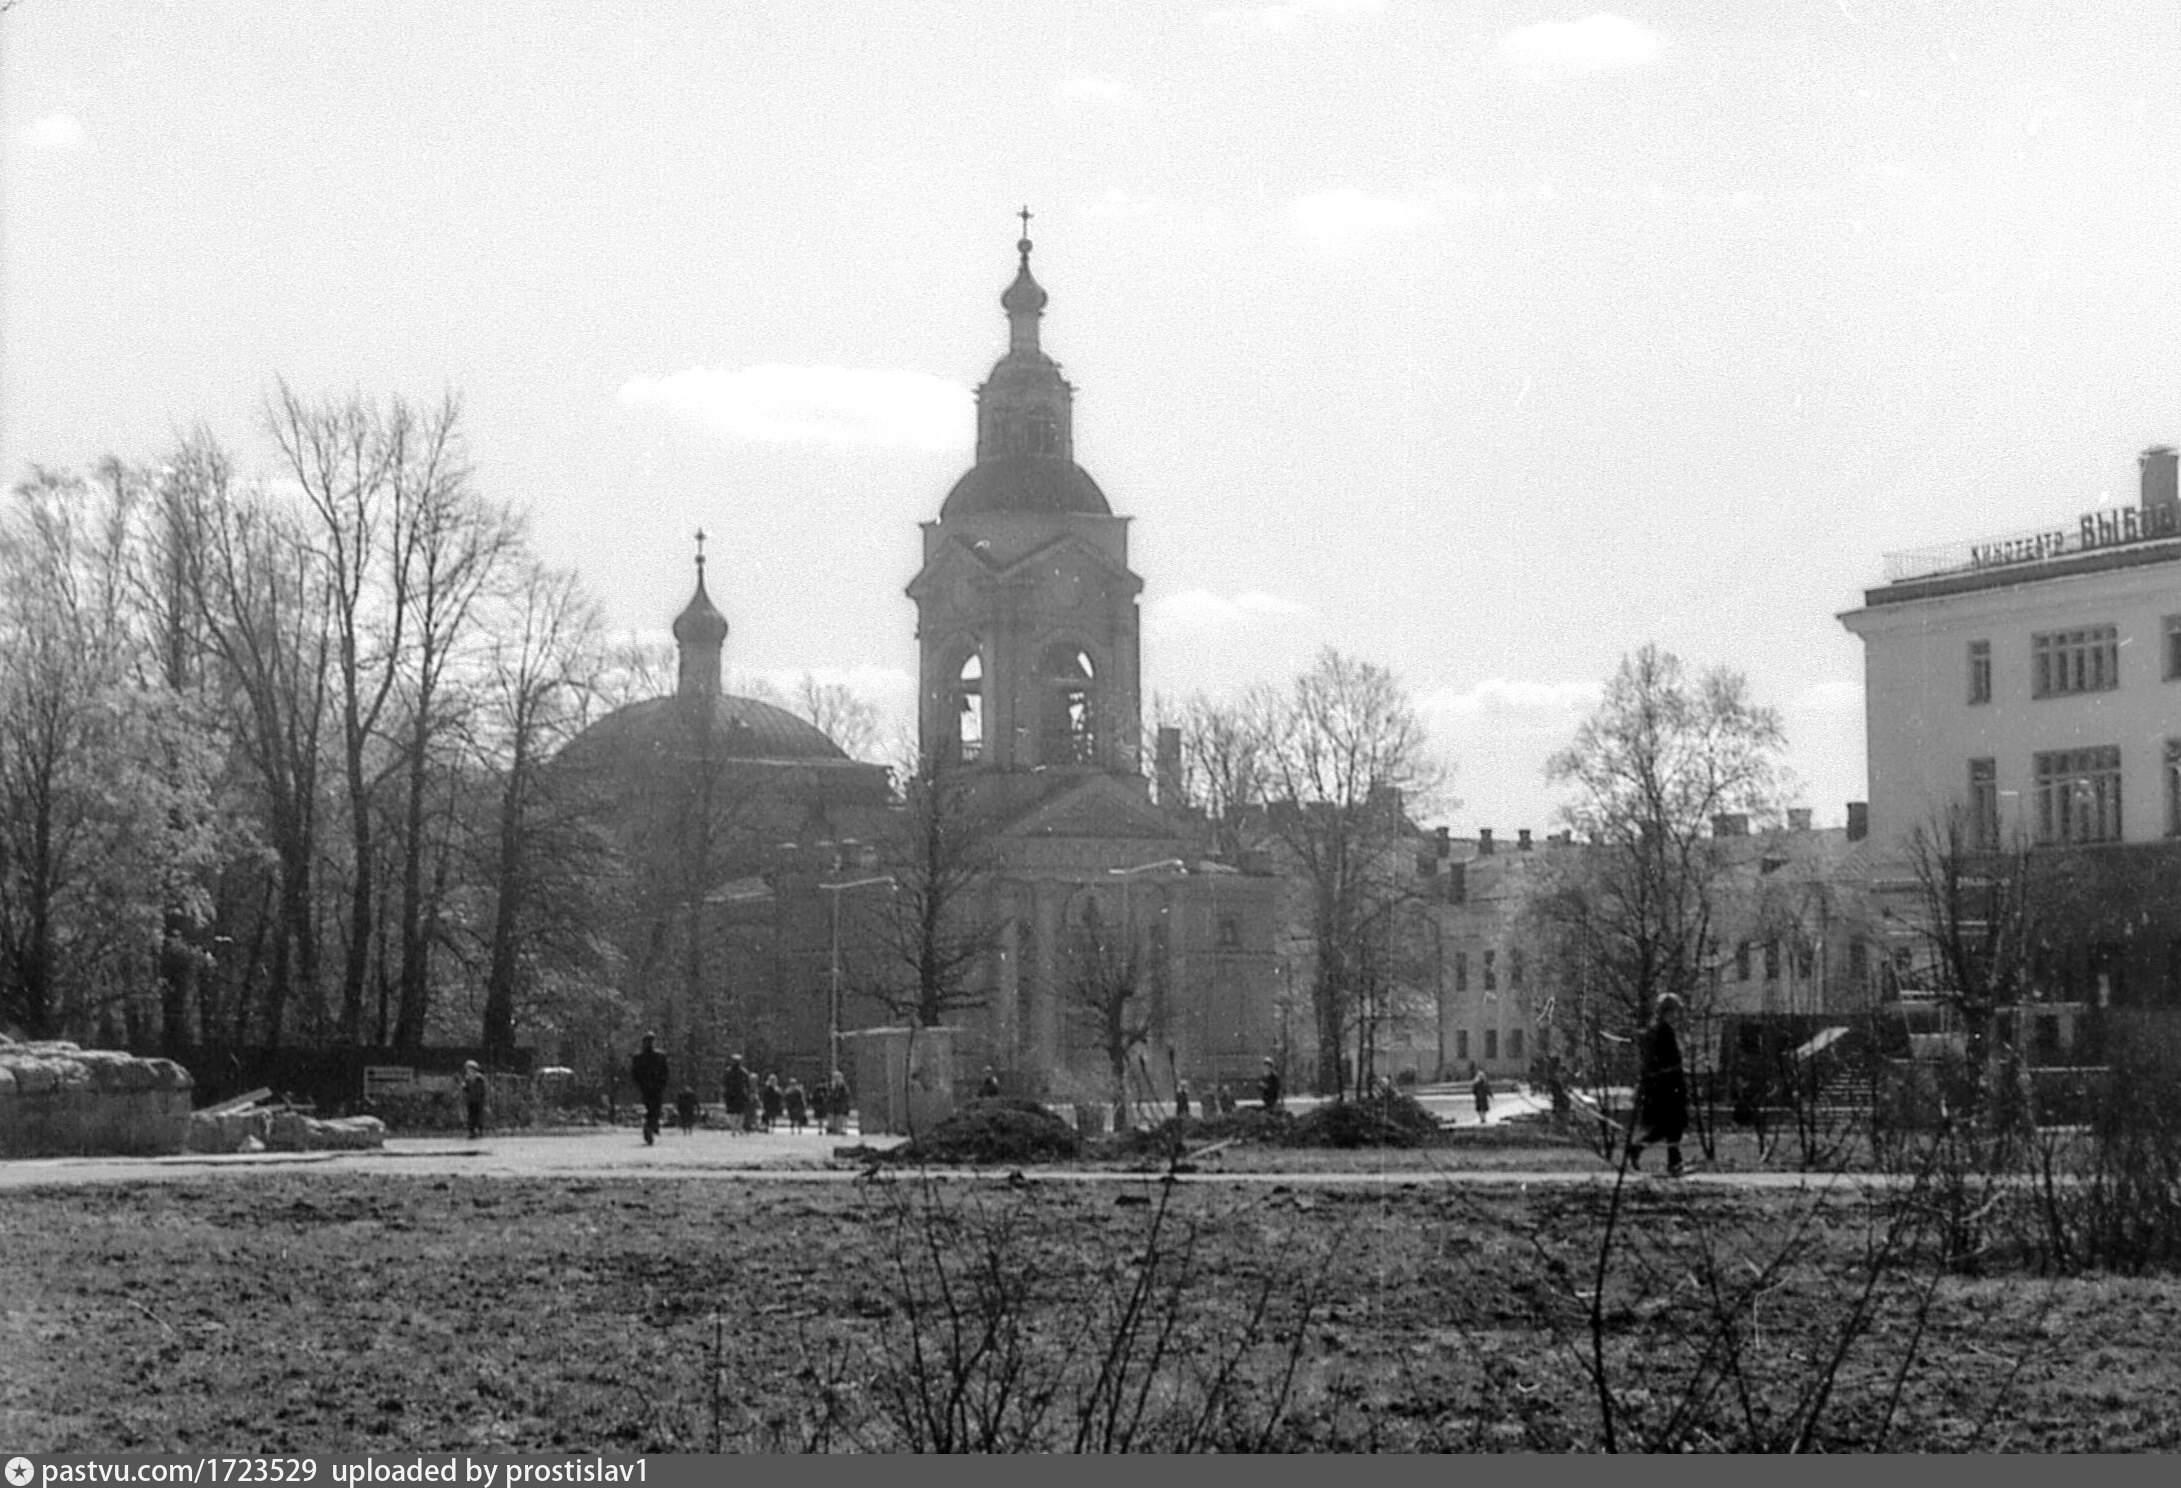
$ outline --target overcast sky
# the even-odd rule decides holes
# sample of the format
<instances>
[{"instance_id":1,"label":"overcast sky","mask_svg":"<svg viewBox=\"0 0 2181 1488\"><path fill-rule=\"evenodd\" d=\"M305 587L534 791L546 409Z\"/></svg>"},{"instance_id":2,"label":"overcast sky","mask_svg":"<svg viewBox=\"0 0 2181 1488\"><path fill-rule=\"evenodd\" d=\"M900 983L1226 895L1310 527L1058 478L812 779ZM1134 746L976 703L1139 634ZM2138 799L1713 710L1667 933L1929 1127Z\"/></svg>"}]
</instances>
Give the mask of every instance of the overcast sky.
<instances>
[{"instance_id":1,"label":"overcast sky","mask_svg":"<svg viewBox=\"0 0 2181 1488\"><path fill-rule=\"evenodd\" d=\"M620 629L660 630L688 594L692 529L706 527L734 672L843 678L905 710L911 689L918 530L970 456L970 392L1002 350L1018 205L1030 204L1048 347L1077 386L1077 455L1133 525L1148 696L1290 677L1327 643L1390 666L1410 685L1454 769L1456 830L1553 827L1543 771L1623 652L1652 639L1695 663L1730 663L1786 715L1792 762L1822 825L1863 794L1861 654L1834 618L1880 578L1884 552L2044 525L2134 494L2136 452L2181 437L2172 345L2181 322L2181 5L1779 0L1629 6L1322 0L1270 4L780 0L23 0L0 20L5 152L0 470L157 456L199 420L264 464L259 408L276 375L313 394L461 392L479 482L529 509L547 557L583 571Z\"/></svg>"}]
</instances>

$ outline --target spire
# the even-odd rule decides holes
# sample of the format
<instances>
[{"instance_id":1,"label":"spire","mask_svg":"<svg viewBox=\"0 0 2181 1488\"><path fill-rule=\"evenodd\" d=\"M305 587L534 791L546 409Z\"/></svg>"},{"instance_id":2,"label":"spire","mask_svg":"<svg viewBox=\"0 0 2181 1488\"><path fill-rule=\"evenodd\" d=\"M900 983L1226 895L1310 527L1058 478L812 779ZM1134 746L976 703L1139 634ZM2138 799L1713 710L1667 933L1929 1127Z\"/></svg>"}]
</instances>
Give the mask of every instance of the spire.
<instances>
[{"instance_id":1,"label":"spire","mask_svg":"<svg viewBox=\"0 0 2181 1488\"><path fill-rule=\"evenodd\" d=\"M997 458L1024 455L1043 455L1072 461L1072 391L1055 363L1039 346L1039 321L1049 297L1030 272L1029 258L1034 244L1027 235L1031 213L1026 206L1020 210L1024 235L1017 241L1018 271L1000 299L1010 323L1010 347L977 393L979 410L977 453L978 463Z\"/></svg>"},{"instance_id":2,"label":"spire","mask_svg":"<svg viewBox=\"0 0 2181 1488\"><path fill-rule=\"evenodd\" d=\"M671 625L679 656L677 696L718 696L722 689L722 648L731 627L710 600L704 583L704 531L700 528L696 533L696 587L693 597Z\"/></svg>"},{"instance_id":3,"label":"spire","mask_svg":"<svg viewBox=\"0 0 2181 1488\"><path fill-rule=\"evenodd\" d=\"M1023 235L1016 244L1019 260L1017 276L1001 296L1001 303L1010 320L1010 354L1039 354L1038 320L1049 297L1032 275L1029 264L1033 244L1028 235L1028 225L1032 215L1026 205L1018 214L1023 224Z\"/></svg>"}]
</instances>

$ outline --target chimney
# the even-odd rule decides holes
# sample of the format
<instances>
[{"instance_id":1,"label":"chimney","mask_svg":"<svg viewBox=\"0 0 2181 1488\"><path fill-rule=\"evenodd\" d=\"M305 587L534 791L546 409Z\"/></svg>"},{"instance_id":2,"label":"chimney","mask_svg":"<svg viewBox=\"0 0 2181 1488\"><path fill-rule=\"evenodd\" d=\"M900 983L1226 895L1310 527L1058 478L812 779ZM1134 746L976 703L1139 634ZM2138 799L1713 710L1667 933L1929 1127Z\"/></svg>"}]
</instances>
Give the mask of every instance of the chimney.
<instances>
[{"instance_id":1,"label":"chimney","mask_svg":"<svg viewBox=\"0 0 2181 1488\"><path fill-rule=\"evenodd\" d=\"M1864 840L1869 834L1869 808L1867 802L1849 802L1846 807L1847 817L1847 840L1851 842Z\"/></svg>"},{"instance_id":2,"label":"chimney","mask_svg":"<svg viewBox=\"0 0 2181 1488\"><path fill-rule=\"evenodd\" d=\"M1492 828L1478 828L1478 853L1480 857L1493 855L1495 850Z\"/></svg>"},{"instance_id":3,"label":"chimney","mask_svg":"<svg viewBox=\"0 0 2181 1488\"><path fill-rule=\"evenodd\" d=\"M1533 849L1531 829L1518 829L1518 851L1528 852Z\"/></svg>"},{"instance_id":4,"label":"chimney","mask_svg":"<svg viewBox=\"0 0 2181 1488\"><path fill-rule=\"evenodd\" d=\"M1174 726L1161 726L1157 729L1155 748L1155 769L1158 804L1169 809L1178 809L1183 805L1181 736L1179 728Z\"/></svg>"},{"instance_id":5,"label":"chimney","mask_svg":"<svg viewBox=\"0 0 2181 1488\"><path fill-rule=\"evenodd\" d=\"M1749 817L1742 813L1722 813L1712 816L1712 833L1715 838L1736 837L1748 835Z\"/></svg>"},{"instance_id":6,"label":"chimney","mask_svg":"<svg viewBox=\"0 0 2181 1488\"><path fill-rule=\"evenodd\" d=\"M1435 856L1440 859L1448 859L1451 853L1450 828L1444 824L1435 828L1434 841Z\"/></svg>"},{"instance_id":7,"label":"chimney","mask_svg":"<svg viewBox=\"0 0 2181 1488\"><path fill-rule=\"evenodd\" d=\"M1811 808L1789 808L1787 814L1789 830L1797 833L1807 832L1812 829L1813 814Z\"/></svg>"},{"instance_id":8,"label":"chimney","mask_svg":"<svg viewBox=\"0 0 2181 1488\"><path fill-rule=\"evenodd\" d=\"M2145 450L2139 458L2141 477L2140 514L2142 529L2146 534L2164 536L2181 532L2181 491L2177 491L2177 452L2172 446L2154 446Z\"/></svg>"}]
</instances>

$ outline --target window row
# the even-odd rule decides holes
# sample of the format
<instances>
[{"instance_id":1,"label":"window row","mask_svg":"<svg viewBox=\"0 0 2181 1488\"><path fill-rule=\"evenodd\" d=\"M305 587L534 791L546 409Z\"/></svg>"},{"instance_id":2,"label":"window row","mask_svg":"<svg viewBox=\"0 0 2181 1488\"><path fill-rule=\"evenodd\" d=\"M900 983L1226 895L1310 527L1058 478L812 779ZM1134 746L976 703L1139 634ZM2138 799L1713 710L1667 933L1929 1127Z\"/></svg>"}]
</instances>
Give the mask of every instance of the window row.
<instances>
[{"instance_id":1,"label":"window row","mask_svg":"<svg viewBox=\"0 0 2181 1488\"><path fill-rule=\"evenodd\" d=\"M1482 1030L1480 1043L1473 1045L1471 1030L1458 1028L1455 1032L1454 1058L1459 1062L1472 1060L1472 1047L1481 1047L1481 1059L1489 1061L1501 1059L1501 1033L1495 1029ZM1519 1027L1507 1030L1505 1041L1505 1057L1509 1059L1524 1059L1524 1030ZM1539 1055L1550 1055L1551 1033L1549 1028L1541 1028L1538 1032Z\"/></svg>"},{"instance_id":2,"label":"window row","mask_svg":"<svg viewBox=\"0 0 2181 1488\"><path fill-rule=\"evenodd\" d=\"M2106 624L2035 634L2032 638L2032 697L2045 698L2114 690L2120 686L2120 643L2117 625ZM1994 695L1992 645L1987 638L1967 642L1967 700L1971 705L1990 704ZM2162 678L2168 681L2181 680L2181 614L2163 617L2160 650Z\"/></svg>"},{"instance_id":3,"label":"window row","mask_svg":"<svg viewBox=\"0 0 2181 1488\"><path fill-rule=\"evenodd\" d=\"M1501 983L1501 963L1497 950L1487 949L1480 953L1481 990L1496 991ZM1506 984L1512 991L1525 987L1525 963L1522 949L1518 947L1509 950L1505 964ZM1453 956L1453 991L1465 994L1470 988L1470 956L1466 950L1457 950Z\"/></svg>"},{"instance_id":4,"label":"window row","mask_svg":"<svg viewBox=\"0 0 2181 1488\"><path fill-rule=\"evenodd\" d=\"M2075 844L2117 842L2123 837L2121 762L2119 746L2098 746L2071 750L2039 752L2033 755L2032 827L2039 844ZM1996 760L1979 757L1968 762L1967 832L1972 848L1991 851L2002 845ZM2181 741L2167 741L2165 763L2168 834L2181 836Z\"/></svg>"}]
</instances>

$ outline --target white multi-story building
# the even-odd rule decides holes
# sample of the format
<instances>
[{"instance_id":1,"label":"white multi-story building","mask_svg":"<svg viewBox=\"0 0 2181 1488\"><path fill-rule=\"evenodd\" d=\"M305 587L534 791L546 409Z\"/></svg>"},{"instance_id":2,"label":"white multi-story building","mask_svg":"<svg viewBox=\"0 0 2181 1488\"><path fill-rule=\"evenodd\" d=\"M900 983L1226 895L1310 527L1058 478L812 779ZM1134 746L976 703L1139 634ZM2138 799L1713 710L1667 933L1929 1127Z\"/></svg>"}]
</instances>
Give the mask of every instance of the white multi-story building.
<instances>
[{"instance_id":1,"label":"white multi-story building","mask_svg":"<svg viewBox=\"0 0 2181 1488\"><path fill-rule=\"evenodd\" d=\"M2181 826L2181 514L2174 449L2156 446L2142 454L2139 504L2091 511L2050 529L1888 557L1887 582L1866 592L1864 605L1838 617L1865 645L1870 834L1878 847L1900 853L1916 829L1959 807L1974 846L1997 849L2020 842L2069 855L2079 890L2046 958L2051 995L2100 1002L2167 1001L2181 987L2181 904L2173 893Z\"/></svg>"}]
</instances>

